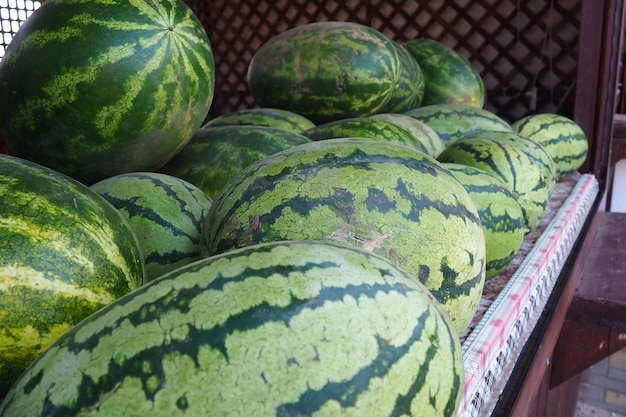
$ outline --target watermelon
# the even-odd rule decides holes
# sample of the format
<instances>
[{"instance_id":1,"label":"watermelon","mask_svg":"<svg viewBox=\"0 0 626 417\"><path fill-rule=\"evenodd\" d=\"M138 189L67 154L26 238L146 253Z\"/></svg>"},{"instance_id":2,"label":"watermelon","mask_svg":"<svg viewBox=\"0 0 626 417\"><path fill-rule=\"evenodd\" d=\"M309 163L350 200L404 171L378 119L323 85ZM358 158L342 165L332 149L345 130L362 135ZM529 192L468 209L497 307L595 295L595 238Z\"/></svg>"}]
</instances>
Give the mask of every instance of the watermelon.
<instances>
[{"instance_id":1,"label":"watermelon","mask_svg":"<svg viewBox=\"0 0 626 417\"><path fill-rule=\"evenodd\" d=\"M253 244L283 240L329 240L357 246L390 259L427 286L451 317L458 332L463 331L474 315L482 294L485 271L485 243L477 211L470 197L458 180L435 160L419 150L391 141L359 138L341 138L323 140L295 146L251 165L227 183L212 205L203 228L200 252L213 255Z\"/></svg>"},{"instance_id":2,"label":"watermelon","mask_svg":"<svg viewBox=\"0 0 626 417\"><path fill-rule=\"evenodd\" d=\"M420 68L416 61L406 48L396 41L392 41L393 45L397 50L400 64L400 78L387 104L382 108L380 112L387 113L401 113L420 106L423 98L425 86L424 77Z\"/></svg>"},{"instance_id":3,"label":"watermelon","mask_svg":"<svg viewBox=\"0 0 626 417\"><path fill-rule=\"evenodd\" d=\"M215 198L225 184L233 177L249 165L269 155L296 145L311 142L309 138L303 135L277 128L258 126L233 125L198 129L190 141L181 152L161 168L159 172L178 177L189 182L202 190L211 198Z\"/></svg>"},{"instance_id":4,"label":"watermelon","mask_svg":"<svg viewBox=\"0 0 626 417\"><path fill-rule=\"evenodd\" d=\"M557 180L556 168L553 159L544 147L537 142L526 136L513 131L509 132L499 131L486 131L467 136L470 138L474 137L483 138L487 138L498 141L502 141L513 145L524 151L536 164L540 166L543 175L546 180L549 194L552 194Z\"/></svg>"},{"instance_id":5,"label":"watermelon","mask_svg":"<svg viewBox=\"0 0 626 417\"><path fill-rule=\"evenodd\" d=\"M482 137L483 133L477 133L458 140L449 146L439 155L438 160L443 163L456 163L471 166L485 171L494 175L502 181L518 200L524 216L525 233L530 232L538 226L544 215L550 194L549 179L545 178L543 167L531 156L525 150L514 144L488 137Z\"/></svg>"},{"instance_id":6,"label":"watermelon","mask_svg":"<svg viewBox=\"0 0 626 417\"><path fill-rule=\"evenodd\" d=\"M133 171L152 171L165 163L179 151L204 121L213 98L215 69L211 46L205 30L190 8L181 0L87 2L82 0L48 0L30 16L13 39L0 64L0 131L10 154L42 164L72 177L88 185L115 174Z\"/></svg>"},{"instance_id":7,"label":"watermelon","mask_svg":"<svg viewBox=\"0 0 626 417\"><path fill-rule=\"evenodd\" d=\"M477 209L485 237L486 253L486 279L489 279L505 271L521 247L525 236L523 211L515 196L501 180L494 175L480 169L470 166L451 163L442 163L443 167L450 171L463 185L469 194Z\"/></svg>"},{"instance_id":8,"label":"watermelon","mask_svg":"<svg viewBox=\"0 0 626 417\"><path fill-rule=\"evenodd\" d=\"M425 288L393 263L365 251L330 243L304 241L256 245L192 263L151 282L83 321L45 352L18 381L0 407L0 417L60 417L86 415L186 416L383 416L422 415L448 417L456 416L464 377L460 343L447 316Z\"/></svg>"},{"instance_id":9,"label":"watermelon","mask_svg":"<svg viewBox=\"0 0 626 417\"><path fill-rule=\"evenodd\" d=\"M423 137L415 136L413 131L406 129L391 121L380 118L366 117L362 117L348 118L320 124L303 132L303 135L313 140L323 140L335 138L354 137L366 138L382 140L388 140L410 146L423 152L428 153L429 151L423 143Z\"/></svg>"},{"instance_id":10,"label":"watermelon","mask_svg":"<svg viewBox=\"0 0 626 417\"><path fill-rule=\"evenodd\" d=\"M406 111L403 114L414 118L424 123L430 127L435 131L446 146L463 137L475 133L487 131L500 131L509 132L513 131L511 125L501 118L492 112L488 110L460 104L435 104L420 107Z\"/></svg>"},{"instance_id":11,"label":"watermelon","mask_svg":"<svg viewBox=\"0 0 626 417\"><path fill-rule=\"evenodd\" d=\"M179 267L200 259L199 244L202 223L212 203L212 199L197 187L181 179L166 174L149 172L133 172L118 175L102 180L89 187L100 194L126 218L138 239L145 258L148 281L152 280L163 274Z\"/></svg>"},{"instance_id":12,"label":"watermelon","mask_svg":"<svg viewBox=\"0 0 626 417\"><path fill-rule=\"evenodd\" d=\"M580 168L587 158L589 145L585 133L577 123L566 116L550 113L542 113L527 116L514 122L511 127L517 132L526 136L542 145L551 156L554 162L556 179L561 179Z\"/></svg>"},{"instance_id":13,"label":"watermelon","mask_svg":"<svg viewBox=\"0 0 626 417\"><path fill-rule=\"evenodd\" d=\"M475 67L463 56L455 50L436 40L427 38L418 38L404 42L403 46L407 49L417 62L423 74L425 86L422 105L440 104L444 103L457 104L462 104L479 108L483 108L486 100L486 93L483 80Z\"/></svg>"},{"instance_id":14,"label":"watermelon","mask_svg":"<svg viewBox=\"0 0 626 417\"><path fill-rule=\"evenodd\" d=\"M144 283L146 271L140 245L128 223L118 211L99 195L81 183L51 169L14 156L0 155L0 306L0 397L4 396L12 384L33 360L61 335L84 318Z\"/></svg>"},{"instance_id":15,"label":"watermelon","mask_svg":"<svg viewBox=\"0 0 626 417\"><path fill-rule=\"evenodd\" d=\"M395 124L401 128L408 131L419 141L420 141L428 155L436 158L444 149L445 147L443 142L436 131L426 124L419 120L408 115L396 113L378 113L367 117L377 119L381 119Z\"/></svg>"},{"instance_id":16,"label":"watermelon","mask_svg":"<svg viewBox=\"0 0 626 417\"><path fill-rule=\"evenodd\" d=\"M237 125L266 126L285 130L296 133L301 133L305 130L314 127L314 123L305 117L287 110L271 108L253 108L249 109L243 109L223 114L212 119L202 126L204 128L211 127Z\"/></svg>"},{"instance_id":17,"label":"watermelon","mask_svg":"<svg viewBox=\"0 0 626 417\"><path fill-rule=\"evenodd\" d=\"M247 76L248 85L253 98L259 106L285 109L302 115L317 124L350 117L366 116L381 111L391 98L400 80L400 59L391 39L371 27L351 22L325 21L310 23L288 29L266 41L254 54L249 64Z\"/></svg>"}]
</instances>

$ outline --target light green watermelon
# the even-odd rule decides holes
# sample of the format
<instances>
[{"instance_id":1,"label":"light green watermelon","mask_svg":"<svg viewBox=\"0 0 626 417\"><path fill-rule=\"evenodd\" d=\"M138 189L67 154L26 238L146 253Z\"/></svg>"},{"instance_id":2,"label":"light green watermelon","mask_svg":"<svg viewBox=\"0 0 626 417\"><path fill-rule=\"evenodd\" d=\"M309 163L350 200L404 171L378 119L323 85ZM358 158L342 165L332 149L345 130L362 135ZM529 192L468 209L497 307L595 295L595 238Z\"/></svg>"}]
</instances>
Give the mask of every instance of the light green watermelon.
<instances>
[{"instance_id":1,"label":"light green watermelon","mask_svg":"<svg viewBox=\"0 0 626 417\"><path fill-rule=\"evenodd\" d=\"M527 116L513 123L512 127L515 131L528 137L542 145L551 156L555 165L555 174L558 180L580 168L587 158L589 147L588 140L584 131L575 121L565 116L551 113L541 113Z\"/></svg>"},{"instance_id":2,"label":"light green watermelon","mask_svg":"<svg viewBox=\"0 0 626 417\"><path fill-rule=\"evenodd\" d=\"M42 355L20 379L0 406L1 417L63 417L95 414L111 416L130 415L164 417L189 416L349 416L378 417L408 415L456 417L464 381L461 347L451 322L425 287L385 258L354 248L323 242L280 242L249 247L192 263L145 285L79 324Z\"/></svg>"},{"instance_id":3,"label":"light green watermelon","mask_svg":"<svg viewBox=\"0 0 626 417\"><path fill-rule=\"evenodd\" d=\"M284 240L331 240L354 245L388 258L426 285L443 305L460 334L474 316L482 294L485 272L485 244L478 214L470 196L456 178L434 159L413 148L390 141L358 138L325 139L292 147L251 165L227 183L212 205L203 228L201 251L210 256L257 243Z\"/></svg>"}]
</instances>

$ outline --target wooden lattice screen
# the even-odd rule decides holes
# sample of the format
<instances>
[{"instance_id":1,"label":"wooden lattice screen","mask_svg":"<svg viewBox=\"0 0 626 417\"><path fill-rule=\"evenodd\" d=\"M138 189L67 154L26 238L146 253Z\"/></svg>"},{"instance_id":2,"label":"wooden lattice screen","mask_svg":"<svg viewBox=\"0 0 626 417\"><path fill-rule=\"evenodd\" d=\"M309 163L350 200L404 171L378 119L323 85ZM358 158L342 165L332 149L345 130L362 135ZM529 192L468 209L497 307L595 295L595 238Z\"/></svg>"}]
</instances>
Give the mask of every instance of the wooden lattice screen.
<instances>
[{"instance_id":1,"label":"wooden lattice screen","mask_svg":"<svg viewBox=\"0 0 626 417\"><path fill-rule=\"evenodd\" d=\"M248 90L246 76L249 61L258 48L271 37L294 26L315 21L331 20L352 21L372 26L396 41L403 42L418 37L428 37L438 40L455 49L472 62L482 75L488 92L487 108L510 122L532 112L554 112L569 116L573 115L581 6L581 0L562 1L548 0L494 0L414 1L350 0L344 1L290 0L185 0L200 18L208 33L214 50L217 69L215 96L209 118L237 109L250 108L256 105Z\"/></svg>"}]
</instances>

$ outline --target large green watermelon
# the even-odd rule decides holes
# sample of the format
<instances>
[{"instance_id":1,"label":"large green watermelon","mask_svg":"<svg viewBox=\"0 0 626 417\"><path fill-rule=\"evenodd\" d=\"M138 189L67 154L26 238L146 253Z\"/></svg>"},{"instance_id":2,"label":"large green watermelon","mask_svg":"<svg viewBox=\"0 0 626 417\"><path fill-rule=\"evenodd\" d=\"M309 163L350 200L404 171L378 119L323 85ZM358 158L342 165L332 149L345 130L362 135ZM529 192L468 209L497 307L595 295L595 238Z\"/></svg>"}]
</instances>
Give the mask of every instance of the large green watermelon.
<instances>
[{"instance_id":1,"label":"large green watermelon","mask_svg":"<svg viewBox=\"0 0 626 417\"><path fill-rule=\"evenodd\" d=\"M455 417L461 397L464 373L459 338L441 307L421 284L386 259L355 248L320 242L282 242L252 246L191 264L151 282L83 321L59 340L26 371L0 406L1 417L136 416L172 417L193 416L360 416L365 417L412 416Z\"/></svg>"},{"instance_id":2,"label":"large green watermelon","mask_svg":"<svg viewBox=\"0 0 626 417\"><path fill-rule=\"evenodd\" d=\"M342 138L324 140L295 146L251 165L230 181L214 201L206 220L201 243L203 251L210 255L261 242L304 239L329 240L352 244L389 258L426 285L449 313L457 330L462 332L473 317L482 293L485 271L485 244L478 214L470 197L458 180L434 159L413 148L390 141L376 139Z\"/></svg>"},{"instance_id":3,"label":"large green watermelon","mask_svg":"<svg viewBox=\"0 0 626 417\"><path fill-rule=\"evenodd\" d=\"M248 84L255 101L262 107L272 107L288 110L307 117L316 124L349 117L367 116L381 110L389 101L400 78L400 63L397 51L390 39L371 27L351 22L326 21L306 24L289 29L268 40L256 52L250 62L247 75Z\"/></svg>"},{"instance_id":4,"label":"large green watermelon","mask_svg":"<svg viewBox=\"0 0 626 417\"><path fill-rule=\"evenodd\" d=\"M483 81L478 71L463 55L439 41L422 37L410 40L402 44L414 57L423 73L425 86L422 105L441 104L439 103L462 104L480 108L484 107L486 99L486 93Z\"/></svg>"},{"instance_id":5,"label":"large green watermelon","mask_svg":"<svg viewBox=\"0 0 626 417\"><path fill-rule=\"evenodd\" d=\"M162 165L179 151L205 119L213 97L214 85L214 64L212 50L205 30L190 8L181 0L113 0L104 2L75 0L48 0L30 16L13 39L0 63L0 130L10 154L40 163L88 184L119 173L134 171L151 171Z\"/></svg>"},{"instance_id":6,"label":"large green watermelon","mask_svg":"<svg viewBox=\"0 0 626 417\"><path fill-rule=\"evenodd\" d=\"M158 171L181 178L202 189L209 197L215 198L225 184L233 177L249 165L262 159L267 156L295 145L306 143L311 141L307 136L277 128L262 126L233 125L202 128L197 130L188 144L173 158Z\"/></svg>"},{"instance_id":7,"label":"large green watermelon","mask_svg":"<svg viewBox=\"0 0 626 417\"><path fill-rule=\"evenodd\" d=\"M64 175L43 166L15 157L0 154L0 397L4 396L11 385L33 360L61 335L84 318L123 295L143 284L145 279L145 265L139 242L124 217L102 197L84 185Z\"/></svg>"},{"instance_id":8,"label":"large green watermelon","mask_svg":"<svg viewBox=\"0 0 626 417\"><path fill-rule=\"evenodd\" d=\"M150 172L131 172L110 177L91 185L90 188L98 193L123 214L137 237L146 261L147 277L149 281L174 269L200 259L199 245L202 223L212 203L212 199L197 187L179 178L165 174Z\"/></svg>"}]
</instances>

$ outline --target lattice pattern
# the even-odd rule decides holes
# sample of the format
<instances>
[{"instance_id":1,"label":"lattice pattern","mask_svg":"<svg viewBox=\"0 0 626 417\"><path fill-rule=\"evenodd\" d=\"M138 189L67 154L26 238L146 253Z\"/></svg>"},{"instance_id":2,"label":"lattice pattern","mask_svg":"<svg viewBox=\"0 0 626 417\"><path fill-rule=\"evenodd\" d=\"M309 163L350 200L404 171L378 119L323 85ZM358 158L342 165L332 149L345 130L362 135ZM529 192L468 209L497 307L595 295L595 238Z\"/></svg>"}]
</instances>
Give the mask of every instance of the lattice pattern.
<instances>
[{"instance_id":1,"label":"lattice pattern","mask_svg":"<svg viewBox=\"0 0 626 417\"><path fill-rule=\"evenodd\" d=\"M186 0L206 27L214 49L217 69L215 97L210 116L256 106L247 86L246 77L248 63L258 48L271 37L289 28L312 21L335 20L352 21L372 26L396 41L402 42L421 36L436 39L453 48L469 59L482 75L488 92L488 108L511 122L531 112L555 112L572 116L575 90L578 39L581 5L579 0L563 2L535 0L528 1L510 0L467 0L418 2L414 1L354 0L342 1L272 0Z\"/></svg>"},{"instance_id":2,"label":"lattice pattern","mask_svg":"<svg viewBox=\"0 0 626 417\"><path fill-rule=\"evenodd\" d=\"M18 30L20 26L33 11L41 5L41 1L23 0L0 0L0 61L5 54L5 50Z\"/></svg>"}]
</instances>

